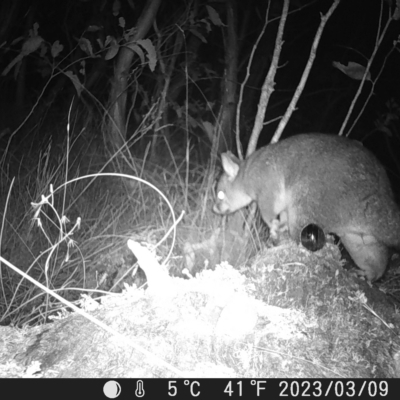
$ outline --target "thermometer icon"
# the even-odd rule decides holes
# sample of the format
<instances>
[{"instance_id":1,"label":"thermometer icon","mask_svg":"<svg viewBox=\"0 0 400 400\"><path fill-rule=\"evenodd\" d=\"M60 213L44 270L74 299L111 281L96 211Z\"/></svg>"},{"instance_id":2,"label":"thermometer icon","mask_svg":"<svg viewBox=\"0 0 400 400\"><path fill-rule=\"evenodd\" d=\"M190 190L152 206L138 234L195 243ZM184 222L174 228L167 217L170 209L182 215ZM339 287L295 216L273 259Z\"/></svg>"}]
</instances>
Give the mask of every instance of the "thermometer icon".
<instances>
[{"instance_id":1,"label":"thermometer icon","mask_svg":"<svg viewBox=\"0 0 400 400\"><path fill-rule=\"evenodd\" d=\"M142 380L138 380L137 383L137 387L135 393L136 397L143 397L145 392L143 388L143 382Z\"/></svg>"}]
</instances>

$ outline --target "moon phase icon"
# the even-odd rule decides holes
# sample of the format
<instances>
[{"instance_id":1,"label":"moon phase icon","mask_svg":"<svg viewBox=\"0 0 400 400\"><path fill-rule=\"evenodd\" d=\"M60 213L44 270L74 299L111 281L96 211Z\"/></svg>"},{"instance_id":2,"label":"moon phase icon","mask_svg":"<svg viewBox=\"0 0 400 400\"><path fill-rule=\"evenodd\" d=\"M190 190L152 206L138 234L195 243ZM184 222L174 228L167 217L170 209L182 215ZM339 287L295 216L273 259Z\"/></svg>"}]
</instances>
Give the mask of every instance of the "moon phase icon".
<instances>
[{"instance_id":1,"label":"moon phase icon","mask_svg":"<svg viewBox=\"0 0 400 400\"><path fill-rule=\"evenodd\" d=\"M115 381L111 380L111 381L106 382L103 388L103 393L104 391L105 396L111 399L117 398L120 395L121 391L121 387L119 383Z\"/></svg>"}]
</instances>

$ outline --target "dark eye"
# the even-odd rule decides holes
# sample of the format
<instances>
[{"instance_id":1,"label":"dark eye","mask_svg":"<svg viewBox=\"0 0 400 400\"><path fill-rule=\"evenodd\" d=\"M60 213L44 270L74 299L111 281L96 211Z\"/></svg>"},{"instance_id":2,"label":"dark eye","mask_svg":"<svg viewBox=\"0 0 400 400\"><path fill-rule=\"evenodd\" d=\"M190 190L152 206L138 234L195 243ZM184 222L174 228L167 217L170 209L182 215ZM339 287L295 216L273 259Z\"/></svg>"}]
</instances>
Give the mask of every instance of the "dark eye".
<instances>
[{"instance_id":1,"label":"dark eye","mask_svg":"<svg viewBox=\"0 0 400 400\"><path fill-rule=\"evenodd\" d=\"M326 242L326 238L324 232L320 227L315 224L309 224L302 230L301 235L301 244L307 249L313 252L320 250L324 246Z\"/></svg>"}]
</instances>

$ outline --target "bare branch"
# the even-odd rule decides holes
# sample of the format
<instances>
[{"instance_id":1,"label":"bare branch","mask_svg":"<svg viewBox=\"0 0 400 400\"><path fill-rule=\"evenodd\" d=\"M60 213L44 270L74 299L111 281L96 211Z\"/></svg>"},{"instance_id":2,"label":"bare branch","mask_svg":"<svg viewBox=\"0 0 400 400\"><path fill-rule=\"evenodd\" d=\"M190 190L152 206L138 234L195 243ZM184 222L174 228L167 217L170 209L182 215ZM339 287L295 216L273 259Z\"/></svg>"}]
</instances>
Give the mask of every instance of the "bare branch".
<instances>
[{"instance_id":1,"label":"bare branch","mask_svg":"<svg viewBox=\"0 0 400 400\"><path fill-rule=\"evenodd\" d=\"M295 109L297 102L304 88L311 70L314 61L316 56L316 52L324 29L327 22L339 4L341 0L335 0L328 11L325 15L321 16L321 21L313 42L311 49L310 55L299 84L297 88L290 104L285 114L280 122L276 131L270 143L276 143L279 139L288 121L292 114Z\"/></svg>"},{"instance_id":2,"label":"bare branch","mask_svg":"<svg viewBox=\"0 0 400 400\"><path fill-rule=\"evenodd\" d=\"M349 121L351 115L354 109L356 103L361 94L362 90L367 79L366 79L370 73L370 69L378 50L382 43L389 27L392 21L396 20L396 8L395 10L388 20L381 34L377 40L372 54L368 61L367 65L365 69L364 75L356 94L349 108L348 112L339 132L339 136L343 135L345 128ZM357 123L363 112L369 100L372 95L375 84L377 77L373 82L370 94L367 99L355 120L346 134L346 137L349 136L356 123ZM379 25L381 20L381 16L380 18ZM395 47L397 43L393 46Z\"/></svg>"},{"instance_id":3,"label":"bare branch","mask_svg":"<svg viewBox=\"0 0 400 400\"><path fill-rule=\"evenodd\" d=\"M283 39L282 39L289 8L289 0L284 0L284 3L280 22L276 39L273 57L271 65L262 87L262 91L259 103L256 117L246 154L247 157L255 150L261 130L262 130L265 114L269 99L274 90L275 81L274 80L278 66L278 64L283 43Z\"/></svg>"}]
</instances>

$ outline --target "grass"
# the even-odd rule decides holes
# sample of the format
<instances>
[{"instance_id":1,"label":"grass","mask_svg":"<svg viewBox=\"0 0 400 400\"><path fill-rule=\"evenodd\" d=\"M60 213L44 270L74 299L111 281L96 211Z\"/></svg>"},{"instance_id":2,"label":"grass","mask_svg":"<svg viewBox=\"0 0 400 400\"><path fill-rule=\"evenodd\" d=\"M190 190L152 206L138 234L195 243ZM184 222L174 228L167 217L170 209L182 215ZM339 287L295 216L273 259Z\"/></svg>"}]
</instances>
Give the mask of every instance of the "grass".
<instances>
[{"instance_id":1,"label":"grass","mask_svg":"<svg viewBox=\"0 0 400 400\"><path fill-rule=\"evenodd\" d=\"M4 164L9 166L7 173L1 174L1 197L0 202L2 211L1 244L1 255L10 262L50 288L58 290L70 301L77 300L84 289L118 290L122 285L116 281L131 267L135 260L126 248L126 240L130 238L156 245L171 227L173 219L167 204L155 190L140 182L115 176L101 176L75 181L79 177L102 170L107 173L116 172L138 177L156 186L168 199L177 216L185 210L185 217L178 227L180 233L174 249L171 269L177 273L183 269L183 258L178 254L187 240L198 239L211 230L219 218L211 216L210 205L212 190L209 177L214 174L207 166L195 165L190 162L190 157L177 159L168 144L162 143L162 158L152 161L146 152L140 157L130 156L124 160L105 154L95 142L85 139L90 135L84 129L70 144L66 139L56 145L50 143L42 149L30 149L29 157L20 149L9 149ZM3 264L1 269L0 324L9 325L37 324L46 321L48 315L58 309L58 305L32 285ZM157 251L163 257L167 256L173 243L170 235ZM62 132L52 133L54 137L65 137ZM58 190L67 181L74 181ZM188 169L186 160L191 163Z\"/></svg>"},{"instance_id":2,"label":"grass","mask_svg":"<svg viewBox=\"0 0 400 400\"><path fill-rule=\"evenodd\" d=\"M134 297L125 304L129 289L116 301L112 296L103 296L104 301L116 302L114 311L101 310L108 325L134 339L135 343L183 370L194 371L202 376L281 377L386 377L395 375L389 352L394 333L389 329L396 316L385 301L375 301L366 284L361 287L343 270L334 246L322 250L322 257L295 245L279 247L253 255L265 240L263 229L256 223L247 239L239 243L246 247L241 274L234 270L205 271L198 280L177 280L177 285L182 287L173 301L162 302L160 310L140 291L132 290ZM148 157L148 153L110 160L96 145L79 134L68 151L61 151L66 145L46 145L45 150L31 151L27 157L21 149L9 149L1 174L1 256L66 299L77 304L83 293L94 297L126 289L125 284L140 286L145 282L144 274L134 268L136 259L125 243L129 239L155 247L160 262L168 259L169 273L182 278L185 267L192 275L218 262L220 253L230 251L220 247L218 227L222 220L211 213L215 172L213 168L191 162L191 155L179 156L166 143L157 162ZM75 365L68 376L84 376L88 373L107 375L114 359L122 356L120 366L135 364L137 376L171 376L164 371L154 372L154 365L142 368L140 354L134 357L124 349L116 356L113 342L100 329L93 335L93 326L75 314L70 320L52 324L55 337L64 337L66 357L86 351L91 354L89 366L82 363L79 374ZM0 325L41 325L62 308L61 304L2 263L0 273ZM172 234L165 236L174 222L168 205L152 187L132 179L110 176L73 180L100 170L136 176L154 185L166 196L177 216L184 210L184 216L177 226L177 240L174 245ZM221 311L222 288L232 280L235 288L248 291L253 296L243 308L241 298ZM239 338L226 340L216 334L217 330L232 333L244 328L247 316L250 321L247 334ZM252 314L254 301L262 301L268 312L257 317ZM98 364L99 346L110 346L104 364ZM47 342L58 348L58 341L42 340L39 352L52 354L53 349L44 350ZM359 299L360 290L367 293L369 310ZM251 325L252 315L257 321L257 328ZM23 347L29 340L22 336ZM226 318L226 327L220 322Z\"/></svg>"}]
</instances>

